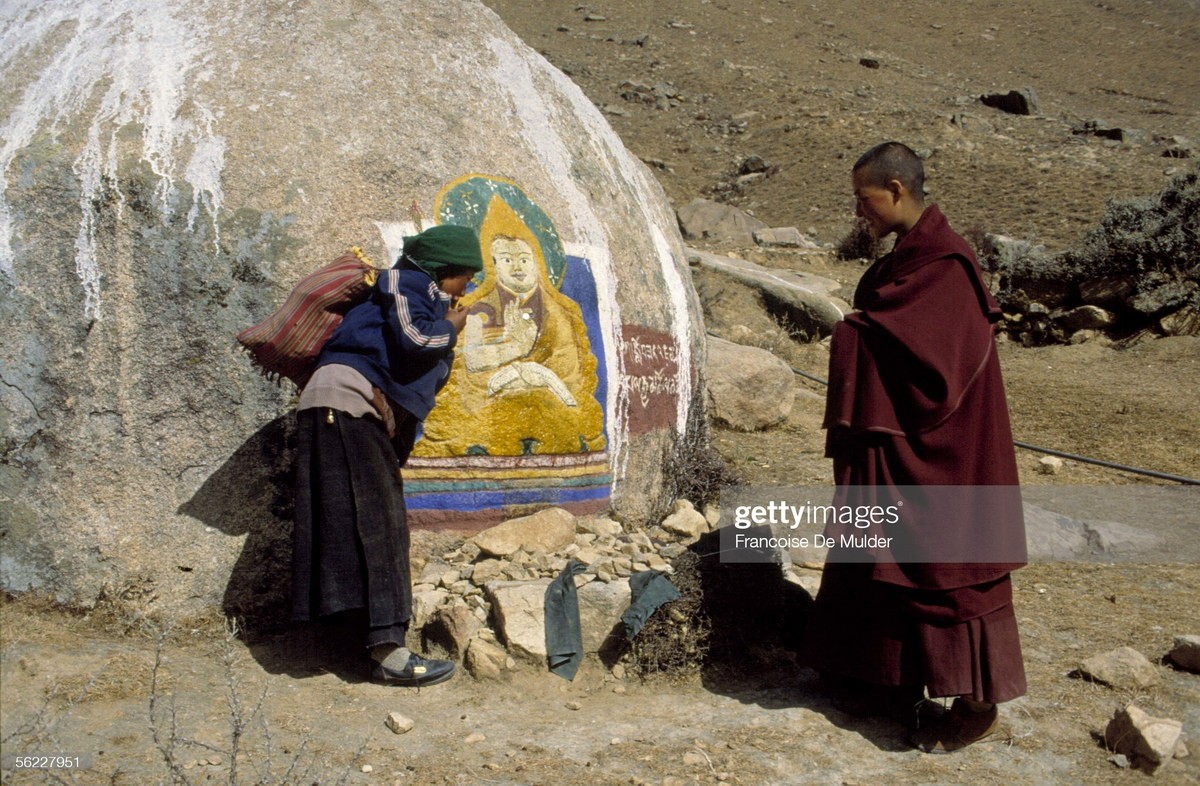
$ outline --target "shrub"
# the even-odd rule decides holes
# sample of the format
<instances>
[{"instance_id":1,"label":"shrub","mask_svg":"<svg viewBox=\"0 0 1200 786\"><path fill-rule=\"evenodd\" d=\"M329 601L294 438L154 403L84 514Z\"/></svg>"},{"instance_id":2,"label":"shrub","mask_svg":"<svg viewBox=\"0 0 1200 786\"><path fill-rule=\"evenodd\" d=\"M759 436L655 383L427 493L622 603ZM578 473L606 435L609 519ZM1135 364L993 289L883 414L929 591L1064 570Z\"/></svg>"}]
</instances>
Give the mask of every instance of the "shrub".
<instances>
[{"instance_id":1,"label":"shrub","mask_svg":"<svg viewBox=\"0 0 1200 786\"><path fill-rule=\"evenodd\" d=\"M839 260L873 259L879 254L879 241L873 236L867 223L862 220L856 220L851 230L838 244L836 250L836 255Z\"/></svg>"}]
</instances>

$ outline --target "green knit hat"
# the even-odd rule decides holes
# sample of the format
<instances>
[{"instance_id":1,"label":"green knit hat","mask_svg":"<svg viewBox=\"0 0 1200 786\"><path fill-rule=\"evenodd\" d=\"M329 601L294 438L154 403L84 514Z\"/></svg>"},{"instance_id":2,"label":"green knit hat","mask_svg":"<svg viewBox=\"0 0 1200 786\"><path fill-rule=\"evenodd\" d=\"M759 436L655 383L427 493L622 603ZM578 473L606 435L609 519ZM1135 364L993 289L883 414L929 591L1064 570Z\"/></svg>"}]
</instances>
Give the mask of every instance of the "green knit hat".
<instances>
[{"instance_id":1,"label":"green knit hat","mask_svg":"<svg viewBox=\"0 0 1200 786\"><path fill-rule=\"evenodd\" d=\"M479 238L473 230L464 226L445 224L433 226L417 235L404 237L401 261L405 259L436 278L439 271L449 267L458 267L478 271L483 269Z\"/></svg>"}]
</instances>

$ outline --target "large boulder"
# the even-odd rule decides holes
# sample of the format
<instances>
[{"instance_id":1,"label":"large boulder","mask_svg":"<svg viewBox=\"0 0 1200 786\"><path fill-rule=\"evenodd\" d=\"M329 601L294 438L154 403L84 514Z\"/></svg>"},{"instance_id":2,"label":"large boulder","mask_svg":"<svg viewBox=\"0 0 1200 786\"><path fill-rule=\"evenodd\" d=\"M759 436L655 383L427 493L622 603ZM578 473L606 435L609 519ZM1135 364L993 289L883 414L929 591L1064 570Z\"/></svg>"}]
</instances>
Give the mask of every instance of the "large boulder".
<instances>
[{"instance_id":1,"label":"large boulder","mask_svg":"<svg viewBox=\"0 0 1200 786\"><path fill-rule=\"evenodd\" d=\"M735 429L745 431L757 431L779 424L787 418L794 404L795 392L795 379L790 367L785 362L766 350L731 342L711 335L708 339L708 356L706 375L708 381L709 411L713 418Z\"/></svg>"},{"instance_id":2,"label":"large boulder","mask_svg":"<svg viewBox=\"0 0 1200 786\"><path fill-rule=\"evenodd\" d=\"M768 304L783 309L795 326L814 338L827 336L850 309L849 304L832 294L841 287L837 281L801 271L767 268L752 262L688 248L689 260L698 267L719 273L761 292Z\"/></svg>"},{"instance_id":3,"label":"large boulder","mask_svg":"<svg viewBox=\"0 0 1200 786\"><path fill-rule=\"evenodd\" d=\"M696 199L681 207L677 212L679 224L685 238L689 240L704 240L717 243L731 244L751 247L755 245L755 232L769 228L766 223L733 206L704 199Z\"/></svg>"},{"instance_id":4,"label":"large boulder","mask_svg":"<svg viewBox=\"0 0 1200 786\"><path fill-rule=\"evenodd\" d=\"M355 244L383 265L419 220L506 228L537 247L542 301L555 326L538 334L579 360L562 398L505 409L506 418L544 431L504 432L457 404L465 420L441 424L442 452L426 450L405 473L412 520L418 525L472 529L552 505L585 514L611 510L627 521L648 520L671 504L663 467L702 404L703 329L675 217L655 179L627 150L581 91L474 0L243 4L213 0L66 0L23 4L0 22L6 49L0 61L0 365L1 586L10 590L42 589L65 601L88 604L102 595L176 618L218 606L232 614L284 611L289 581L293 391L259 377L234 346L233 335L270 314L300 278ZM456 447L454 429L478 439ZM542 437L554 430L559 441L550 453Z\"/></svg>"},{"instance_id":5,"label":"large boulder","mask_svg":"<svg viewBox=\"0 0 1200 786\"><path fill-rule=\"evenodd\" d=\"M530 554L539 551L550 553L560 550L574 541L576 526L574 516L560 508L548 508L531 515L510 520L478 533L471 541L485 554L498 557L506 557L521 548Z\"/></svg>"}]
</instances>

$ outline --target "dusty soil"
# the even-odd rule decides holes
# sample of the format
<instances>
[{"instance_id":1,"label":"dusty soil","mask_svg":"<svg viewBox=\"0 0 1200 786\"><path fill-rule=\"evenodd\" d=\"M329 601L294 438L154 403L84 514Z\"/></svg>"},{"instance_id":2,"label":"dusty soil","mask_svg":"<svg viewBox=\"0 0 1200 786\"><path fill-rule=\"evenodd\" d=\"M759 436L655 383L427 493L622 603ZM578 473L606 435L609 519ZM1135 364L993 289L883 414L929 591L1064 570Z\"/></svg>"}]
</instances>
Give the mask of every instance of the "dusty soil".
<instances>
[{"instance_id":1,"label":"dusty soil","mask_svg":"<svg viewBox=\"0 0 1200 786\"><path fill-rule=\"evenodd\" d=\"M341 630L318 627L225 636L220 621L202 620L167 631L108 604L86 613L59 610L28 597L3 601L0 662L4 783L653 783L1142 783L1147 776L1115 766L1096 737L1116 707L1134 699L1151 714L1181 719L1192 739L1200 738L1200 678L1162 666L1160 686L1133 694L1068 677L1083 656L1130 645L1157 661L1178 634L1200 632L1200 565L1120 565L1035 564L1014 575L1030 695L1004 708L1013 738L944 758L908 751L900 729L884 721L858 721L833 709L810 673L781 652L776 663L748 657L741 668L711 667L681 679L619 680L592 661L571 684L527 664L499 683L478 683L465 675L421 692L370 685ZM930 155L929 188L956 226L1006 233L1065 249L1098 220L1109 197L1153 194L1184 161L1165 158L1154 136L1200 137L1199 9L1195 0L1045 0L1016 4L959 0L883 5L856 0L830 2L599 2L588 5L492 0L490 5L523 37L571 75L608 116L634 153L651 163L672 200L719 196L776 225L793 225L833 244L850 228L848 168L859 151L886 138L899 138ZM1096 344L1036 349L1001 347L1015 434L1023 441L1166 472L1200 476L1200 339L1152 340L1120 352ZM794 413L781 427L752 435L716 429L713 443L743 480L762 485L826 482L830 468L821 455L821 385L798 378ZM700 276L711 331L721 334L742 323L796 368L824 377L828 355L820 344L796 344L746 290ZM1037 453L1021 451L1022 480L1031 484L1144 484L1156 481L1072 462L1056 477L1036 474ZM770 265L804 268L852 285L863 265L823 256L722 248ZM979 105L978 94L1028 86L1040 95L1042 117L1015 117ZM87 769L17 771L10 756L55 753L82 756ZM739 191L726 186L751 154L779 169ZM1096 119L1131 132L1130 143L1074 135L1072 125ZM1174 761L1155 781L1190 784L1200 780L1200 755ZM621 97L626 81L664 87L662 107ZM414 718L416 729L399 737L383 726L393 710Z\"/></svg>"},{"instance_id":2,"label":"dusty soil","mask_svg":"<svg viewBox=\"0 0 1200 786\"><path fill-rule=\"evenodd\" d=\"M1096 223L1108 198L1150 195L1164 185L1167 172L1190 162L1161 158L1165 148L1153 138L1181 135L1200 143L1200 74L1193 64L1200 45L1200 13L1195 0L1037 0L1021 3L951 0L882 5L861 0L667 0L653 3L607 0L585 3L530 3L525 0L490 0L489 5L530 44L570 75L600 108L634 153L654 165L669 196L681 205L728 182L748 156L760 156L779 170L728 198L774 226L812 227L819 239L836 243L850 225L849 167L860 153L879 142L895 138L928 155L928 188L954 224L963 230L977 227L1063 248ZM1043 113L1037 117L1007 115L979 104L978 95L1034 87ZM1073 134L1071 128L1091 119L1131 132L1128 144ZM670 86L661 109L643 101L626 83Z\"/></svg>"}]
</instances>

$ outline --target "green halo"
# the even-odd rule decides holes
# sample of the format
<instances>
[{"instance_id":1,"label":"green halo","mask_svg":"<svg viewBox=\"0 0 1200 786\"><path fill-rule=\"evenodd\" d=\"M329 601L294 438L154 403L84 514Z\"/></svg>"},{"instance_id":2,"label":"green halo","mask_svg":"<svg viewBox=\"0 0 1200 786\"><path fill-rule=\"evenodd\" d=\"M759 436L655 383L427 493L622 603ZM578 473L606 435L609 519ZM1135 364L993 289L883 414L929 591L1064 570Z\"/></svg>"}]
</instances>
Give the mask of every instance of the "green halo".
<instances>
[{"instance_id":1,"label":"green halo","mask_svg":"<svg viewBox=\"0 0 1200 786\"><path fill-rule=\"evenodd\" d=\"M551 220L541 208L531 200L519 186L508 180L481 175L468 175L446 187L438 197L435 210L438 223L452 223L471 227L478 233L481 229L488 205L493 197L499 196L532 231L540 243L550 282L560 289L565 270L566 259L561 240Z\"/></svg>"}]
</instances>

